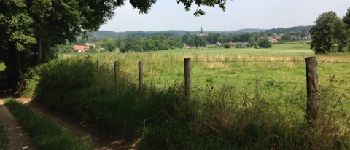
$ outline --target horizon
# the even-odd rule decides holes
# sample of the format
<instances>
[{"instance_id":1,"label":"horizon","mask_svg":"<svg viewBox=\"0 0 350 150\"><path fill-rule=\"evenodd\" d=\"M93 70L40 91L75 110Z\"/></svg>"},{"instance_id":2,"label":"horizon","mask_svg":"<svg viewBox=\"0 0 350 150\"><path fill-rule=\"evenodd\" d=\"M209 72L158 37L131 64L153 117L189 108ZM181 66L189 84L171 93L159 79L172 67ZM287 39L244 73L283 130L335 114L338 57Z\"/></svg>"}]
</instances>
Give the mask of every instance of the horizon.
<instances>
[{"instance_id":1,"label":"horizon","mask_svg":"<svg viewBox=\"0 0 350 150\"><path fill-rule=\"evenodd\" d=\"M286 0L282 2L278 0L262 0L244 1L242 0L228 1L227 4L225 13L219 7L204 7L203 10L207 13L204 16L196 17L192 14L197 7L192 7L190 11L185 11L182 5L178 5L175 0L171 0L169 1L157 1L152 7L148 14L141 14L128 3L127 2L124 6L116 8L114 17L100 27L99 31L112 31L116 32L135 31L198 31L202 25L205 31L233 31L250 28L255 29L287 28L296 26L313 25L318 16L324 12L331 11L336 12L339 17L343 17L350 6L348 0Z\"/></svg>"}]
</instances>

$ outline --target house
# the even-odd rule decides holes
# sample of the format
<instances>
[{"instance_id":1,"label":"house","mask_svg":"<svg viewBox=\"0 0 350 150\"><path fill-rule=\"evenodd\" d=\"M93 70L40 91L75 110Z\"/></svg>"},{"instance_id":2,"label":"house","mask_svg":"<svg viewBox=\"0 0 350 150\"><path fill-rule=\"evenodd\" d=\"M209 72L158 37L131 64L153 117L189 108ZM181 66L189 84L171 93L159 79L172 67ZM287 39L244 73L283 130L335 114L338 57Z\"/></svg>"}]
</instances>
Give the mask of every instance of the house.
<instances>
[{"instance_id":1,"label":"house","mask_svg":"<svg viewBox=\"0 0 350 150\"><path fill-rule=\"evenodd\" d=\"M284 35L285 34L281 34L273 33L273 35L272 36L268 36L268 40L272 43L277 43L281 40Z\"/></svg>"},{"instance_id":2,"label":"house","mask_svg":"<svg viewBox=\"0 0 350 150\"><path fill-rule=\"evenodd\" d=\"M74 45L73 48L73 50L78 52L81 53L79 52L84 52L90 49L90 47L86 45Z\"/></svg>"},{"instance_id":3,"label":"house","mask_svg":"<svg viewBox=\"0 0 350 150\"><path fill-rule=\"evenodd\" d=\"M300 35L296 34L291 36L291 39L294 40L311 40L312 38L311 34L309 33L306 35Z\"/></svg>"}]
</instances>

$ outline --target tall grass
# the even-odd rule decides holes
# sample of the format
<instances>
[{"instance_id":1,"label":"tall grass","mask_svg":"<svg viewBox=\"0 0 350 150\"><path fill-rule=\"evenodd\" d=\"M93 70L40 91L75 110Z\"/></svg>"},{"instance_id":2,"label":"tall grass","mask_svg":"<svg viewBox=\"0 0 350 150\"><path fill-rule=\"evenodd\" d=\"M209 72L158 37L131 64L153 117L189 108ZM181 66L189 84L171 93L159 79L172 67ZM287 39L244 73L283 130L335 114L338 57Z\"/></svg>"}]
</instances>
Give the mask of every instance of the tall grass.
<instances>
[{"instance_id":1,"label":"tall grass","mask_svg":"<svg viewBox=\"0 0 350 150\"><path fill-rule=\"evenodd\" d=\"M3 128L3 126L1 122L0 123L0 150L6 150L7 148L7 141L8 143L7 138L5 132Z\"/></svg>"},{"instance_id":2,"label":"tall grass","mask_svg":"<svg viewBox=\"0 0 350 150\"><path fill-rule=\"evenodd\" d=\"M17 118L31 138L37 148L43 150L88 150L93 148L86 142L74 137L64 130L57 125L40 116L32 111L28 107L10 100L9 102L5 104L10 110L13 115Z\"/></svg>"},{"instance_id":3,"label":"tall grass","mask_svg":"<svg viewBox=\"0 0 350 150\"><path fill-rule=\"evenodd\" d=\"M209 79L200 86L193 88L194 94L191 101L185 101L182 96L183 91L180 83L156 88L150 84L140 93L132 75L127 69L133 70L132 66L128 68L126 58L120 57L121 62L126 68L122 69L122 75L118 80L118 84L114 83L111 67L107 64L100 63L98 69L95 62L89 59L63 60L55 60L42 66L39 70L39 77L34 96L35 101L44 104L51 109L68 115L74 118L96 125L99 130L108 134L117 134L129 137L142 137L139 149L344 149L349 148L349 129L350 125L349 118L349 96L345 90L338 90L336 86L337 81L333 80L324 82L320 92L321 110L319 123L311 129L305 122L304 116L306 101L304 88L295 88L299 85L280 84L273 80L265 82L259 78L240 84L226 84L219 86ZM222 67L220 63L213 67ZM133 57L137 60L137 56Z\"/></svg>"}]
</instances>

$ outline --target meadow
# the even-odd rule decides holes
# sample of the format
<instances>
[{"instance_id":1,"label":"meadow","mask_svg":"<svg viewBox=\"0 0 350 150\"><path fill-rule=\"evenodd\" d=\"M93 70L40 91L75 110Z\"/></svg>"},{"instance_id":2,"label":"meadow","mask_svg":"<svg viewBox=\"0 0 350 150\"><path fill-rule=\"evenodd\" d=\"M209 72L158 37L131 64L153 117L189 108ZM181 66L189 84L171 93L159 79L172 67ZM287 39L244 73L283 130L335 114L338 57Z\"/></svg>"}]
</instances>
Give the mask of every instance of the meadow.
<instances>
[{"instance_id":1,"label":"meadow","mask_svg":"<svg viewBox=\"0 0 350 150\"><path fill-rule=\"evenodd\" d=\"M225 85L236 85L245 86L249 85L253 86L257 81L264 85L265 90L269 90L272 95L276 89L284 88L287 93L288 89L301 90L305 90L305 66L304 57L315 56L312 50L309 50L310 46L306 41L299 43L295 43L275 44L272 49L243 49L233 48L229 49L221 48L180 49L141 53L113 53L91 54L72 56L67 57L80 58L89 58L93 61L98 61L99 65L103 65L110 68L112 74L113 61L119 61L123 73L127 74L132 82L137 83L138 73L138 61L144 62L144 76L145 84L162 88L170 86L174 84L179 84L183 82L183 58L192 58L192 83L194 88L193 92L199 92L198 88L202 88L208 86L221 87ZM317 55L320 85L325 85L331 79L337 82L335 84L345 91L350 89L350 82L346 82L350 75L350 54L334 54L332 55ZM252 89L252 86L247 89Z\"/></svg>"},{"instance_id":2,"label":"meadow","mask_svg":"<svg viewBox=\"0 0 350 150\"><path fill-rule=\"evenodd\" d=\"M320 118L316 127L310 128L305 121L306 96L305 57L314 56L307 43L287 43L285 44L276 44L270 49L232 49L216 48L187 49L137 53L104 53L68 54L60 55L59 58L34 69L26 75L27 87L25 93L32 96L36 102L42 103L52 110L60 112L73 118L85 121L95 125L103 132L141 138L139 149L342 149L350 148L350 110L349 96L350 84L348 79L350 71L350 54L317 55L320 88L319 92L320 106ZM192 58L192 101L184 101L183 96L183 60L186 57ZM141 93L137 87L138 61L144 61L144 70L145 88ZM121 72L117 84L113 82L113 63L116 59L120 62Z\"/></svg>"}]
</instances>

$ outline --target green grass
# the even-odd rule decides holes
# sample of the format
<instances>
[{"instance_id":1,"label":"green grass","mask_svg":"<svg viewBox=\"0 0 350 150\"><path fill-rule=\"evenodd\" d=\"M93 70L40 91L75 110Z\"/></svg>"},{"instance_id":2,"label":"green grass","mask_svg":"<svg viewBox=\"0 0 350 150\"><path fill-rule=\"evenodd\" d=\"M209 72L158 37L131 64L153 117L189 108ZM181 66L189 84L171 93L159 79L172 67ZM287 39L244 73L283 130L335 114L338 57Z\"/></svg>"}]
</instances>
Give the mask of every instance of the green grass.
<instances>
[{"instance_id":1,"label":"green grass","mask_svg":"<svg viewBox=\"0 0 350 150\"><path fill-rule=\"evenodd\" d=\"M227 49L219 48L174 50L143 53L104 53L84 55L65 55L63 59L57 59L38 68L35 76L38 83L34 99L55 111L68 114L75 118L83 120L95 125L103 131L121 135L143 136L139 149L348 149L350 144L349 128L350 110L349 96L350 84L348 80L350 67L350 63L333 63L337 62L350 62L348 54L340 55L318 55L320 84L320 121L315 128L309 128L305 121L306 95L305 70L304 57L315 55L311 51L306 49L307 45L302 43L274 45L273 49ZM193 96L191 102L185 102L182 96L183 66L183 57L192 57L192 70ZM137 87L137 64L140 60L144 62L145 82L146 88L141 94ZM113 72L112 65L114 60L120 60L122 73L117 85L113 82ZM99 69L94 63L99 60Z\"/></svg>"},{"instance_id":2,"label":"green grass","mask_svg":"<svg viewBox=\"0 0 350 150\"><path fill-rule=\"evenodd\" d=\"M40 116L32 111L28 107L10 100L9 102L5 104L10 110L12 114L16 117L23 126L25 130L29 135L32 139L35 145L38 149L45 150L87 150L93 148L86 142L74 137L65 131L57 125Z\"/></svg>"},{"instance_id":3,"label":"green grass","mask_svg":"<svg viewBox=\"0 0 350 150\"><path fill-rule=\"evenodd\" d=\"M0 121L0 150L6 150L7 148L7 138L5 132L1 123Z\"/></svg>"},{"instance_id":4,"label":"green grass","mask_svg":"<svg viewBox=\"0 0 350 150\"><path fill-rule=\"evenodd\" d=\"M109 67L111 70L114 60L119 60L121 63L121 69L124 73L128 74L132 82L137 83L138 72L137 67L138 61L143 61L145 65L144 68L144 79L146 84L161 88L168 87L176 83L182 83L183 79L183 58L188 57L192 58L192 82L195 89L193 93L200 92L200 88L206 88L208 85L220 88L223 84L228 85L252 85L247 89L253 89L253 83L258 79L261 81L267 91L272 93L276 90L281 90L288 91L288 89L305 90L305 67L304 58L310 56L314 56L312 51L308 50L309 44L303 43L294 44L288 43L286 44L275 44L272 49L238 49L234 48L230 49L218 48L189 49L160 51L144 53L106 53L91 55L89 57L99 61L99 63ZM350 63L330 63L337 61L350 62L350 55L318 55L319 65L318 69L321 85L327 82L330 78L334 76L340 89L345 91L350 89L349 83L344 81L349 78L350 68ZM267 93L267 97L274 96ZM83 57L78 55L73 57Z\"/></svg>"}]
</instances>

